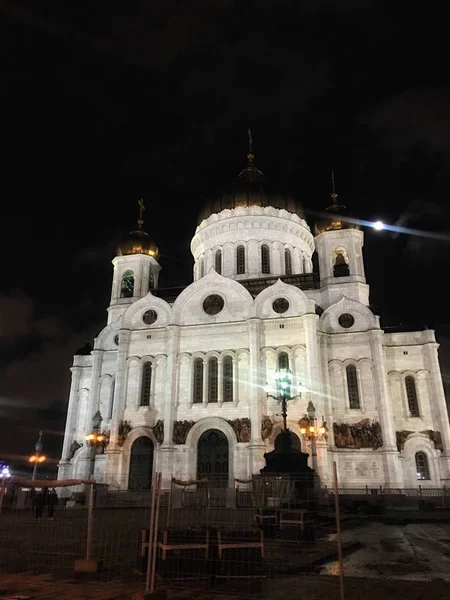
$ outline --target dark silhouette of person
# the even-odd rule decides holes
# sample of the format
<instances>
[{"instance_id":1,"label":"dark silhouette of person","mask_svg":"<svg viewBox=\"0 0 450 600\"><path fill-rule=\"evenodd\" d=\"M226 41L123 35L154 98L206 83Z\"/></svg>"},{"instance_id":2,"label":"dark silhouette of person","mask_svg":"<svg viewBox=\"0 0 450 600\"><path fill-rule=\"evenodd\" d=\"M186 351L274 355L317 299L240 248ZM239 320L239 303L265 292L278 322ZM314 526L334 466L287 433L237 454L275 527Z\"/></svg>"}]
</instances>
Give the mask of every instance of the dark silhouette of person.
<instances>
[{"instance_id":1,"label":"dark silhouette of person","mask_svg":"<svg viewBox=\"0 0 450 600\"><path fill-rule=\"evenodd\" d=\"M47 499L47 506L48 518L52 520L53 520L54 516L55 507L57 506L58 502L58 496L56 492L55 488L51 488L49 491Z\"/></svg>"},{"instance_id":2,"label":"dark silhouette of person","mask_svg":"<svg viewBox=\"0 0 450 600\"><path fill-rule=\"evenodd\" d=\"M34 501L35 516L36 520L42 518L44 508L46 501L46 496L43 489L41 489L36 495Z\"/></svg>"}]
</instances>

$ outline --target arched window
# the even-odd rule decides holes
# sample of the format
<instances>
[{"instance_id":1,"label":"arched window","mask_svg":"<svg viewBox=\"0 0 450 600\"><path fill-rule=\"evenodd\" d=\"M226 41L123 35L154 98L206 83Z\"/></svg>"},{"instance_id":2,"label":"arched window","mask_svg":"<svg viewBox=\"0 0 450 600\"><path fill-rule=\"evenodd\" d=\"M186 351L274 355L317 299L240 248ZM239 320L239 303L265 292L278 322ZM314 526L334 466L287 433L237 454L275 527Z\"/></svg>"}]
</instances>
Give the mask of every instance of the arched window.
<instances>
[{"instance_id":1,"label":"arched window","mask_svg":"<svg viewBox=\"0 0 450 600\"><path fill-rule=\"evenodd\" d=\"M339 252L336 255L334 266L334 277L340 277L349 276L350 274L349 270L349 266L344 257L343 253Z\"/></svg>"},{"instance_id":2,"label":"arched window","mask_svg":"<svg viewBox=\"0 0 450 600\"><path fill-rule=\"evenodd\" d=\"M218 359L215 357L211 357L208 362L208 402L215 403L218 401Z\"/></svg>"},{"instance_id":3,"label":"arched window","mask_svg":"<svg viewBox=\"0 0 450 600\"><path fill-rule=\"evenodd\" d=\"M292 273L292 267L291 252L289 249L285 249L284 257L285 259L285 274L287 275L291 275Z\"/></svg>"},{"instance_id":4,"label":"arched window","mask_svg":"<svg viewBox=\"0 0 450 600\"><path fill-rule=\"evenodd\" d=\"M431 480L429 466L427 455L424 452L420 451L415 454L415 460L417 476L417 480Z\"/></svg>"},{"instance_id":5,"label":"arched window","mask_svg":"<svg viewBox=\"0 0 450 600\"><path fill-rule=\"evenodd\" d=\"M278 369L284 369L288 370L289 368L289 357L287 353L285 352L281 352L278 356Z\"/></svg>"},{"instance_id":6,"label":"arched window","mask_svg":"<svg viewBox=\"0 0 450 600\"><path fill-rule=\"evenodd\" d=\"M204 261L203 256L200 260L199 271L199 278L203 278L204 276Z\"/></svg>"},{"instance_id":7,"label":"arched window","mask_svg":"<svg viewBox=\"0 0 450 600\"><path fill-rule=\"evenodd\" d=\"M241 245L237 247L236 254L236 258L237 274L244 274L245 272L245 247Z\"/></svg>"},{"instance_id":8,"label":"arched window","mask_svg":"<svg viewBox=\"0 0 450 600\"><path fill-rule=\"evenodd\" d=\"M306 259L303 255L302 260L302 265L303 273L306 273L307 271L307 266Z\"/></svg>"},{"instance_id":9,"label":"arched window","mask_svg":"<svg viewBox=\"0 0 450 600\"><path fill-rule=\"evenodd\" d=\"M270 252L269 247L265 244L261 246L261 270L263 274L269 274L270 272Z\"/></svg>"},{"instance_id":10,"label":"arched window","mask_svg":"<svg viewBox=\"0 0 450 600\"><path fill-rule=\"evenodd\" d=\"M223 402L233 402L233 358L230 356L226 356L223 361Z\"/></svg>"},{"instance_id":11,"label":"arched window","mask_svg":"<svg viewBox=\"0 0 450 600\"><path fill-rule=\"evenodd\" d=\"M152 373L152 362L145 362L143 367L142 380L141 393L140 406L149 406L150 404L151 383Z\"/></svg>"},{"instance_id":12,"label":"arched window","mask_svg":"<svg viewBox=\"0 0 450 600\"><path fill-rule=\"evenodd\" d=\"M150 272L149 277L149 290L155 289L154 288L154 278L152 274Z\"/></svg>"},{"instance_id":13,"label":"arched window","mask_svg":"<svg viewBox=\"0 0 450 600\"><path fill-rule=\"evenodd\" d=\"M419 417L419 411L417 395L415 382L414 377L408 375L405 379L405 385L409 412L411 417Z\"/></svg>"},{"instance_id":14,"label":"arched window","mask_svg":"<svg viewBox=\"0 0 450 600\"><path fill-rule=\"evenodd\" d=\"M220 249L216 251L215 256L215 269L218 274L221 274L222 272L222 252Z\"/></svg>"},{"instance_id":15,"label":"arched window","mask_svg":"<svg viewBox=\"0 0 450 600\"><path fill-rule=\"evenodd\" d=\"M193 383L193 403L202 403L203 399L203 360L200 358L196 358L194 362Z\"/></svg>"},{"instance_id":16,"label":"arched window","mask_svg":"<svg viewBox=\"0 0 450 600\"><path fill-rule=\"evenodd\" d=\"M132 270L128 270L123 273L121 288L121 297L126 298L133 297L134 293L134 273Z\"/></svg>"},{"instance_id":17,"label":"arched window","mask_svg":"<svg viewBox=\"0 0 450 600\"><path fill-rule=\"evenodd\" d=\"M349 404L349 409L360 409L360 402L358 386L357 373L356 367L353 365L348 365L346 368L347 386L348 390Z\"/></svg>"}]
</instances>

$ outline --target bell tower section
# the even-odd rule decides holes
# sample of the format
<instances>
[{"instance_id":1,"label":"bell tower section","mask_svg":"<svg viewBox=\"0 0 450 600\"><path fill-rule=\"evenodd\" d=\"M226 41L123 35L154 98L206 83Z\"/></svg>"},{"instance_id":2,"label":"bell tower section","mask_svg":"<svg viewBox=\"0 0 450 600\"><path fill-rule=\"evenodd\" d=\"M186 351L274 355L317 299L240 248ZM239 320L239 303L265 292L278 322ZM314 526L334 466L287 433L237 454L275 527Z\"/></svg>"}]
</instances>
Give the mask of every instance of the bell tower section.
<instances>
[{"instance_id":1,"label":"bell tower section","mask_svg":"<svg viewBox=\"0 0 450 600\"><path fill-rule=\"evenodd\" d=\"M129 305L146 295L150 291L158 287L159 272L161 268L158 262L159 250L157 246L143 228L143 215L145 208L143 200L138 200L139 210L138 228L127 235L120 243L117 248L117 255L113 260L114 270L110 305L108 309L108 324L121 316Z\"/></svg>"}]
</instances>

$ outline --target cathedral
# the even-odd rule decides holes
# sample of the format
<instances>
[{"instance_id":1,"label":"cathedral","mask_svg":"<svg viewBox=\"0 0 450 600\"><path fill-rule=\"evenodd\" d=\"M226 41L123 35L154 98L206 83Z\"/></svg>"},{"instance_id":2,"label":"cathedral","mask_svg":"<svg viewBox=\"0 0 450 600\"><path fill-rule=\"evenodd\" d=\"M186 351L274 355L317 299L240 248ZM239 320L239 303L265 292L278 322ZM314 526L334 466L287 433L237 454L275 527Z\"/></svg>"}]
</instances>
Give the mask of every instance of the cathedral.
<instances>
[{"instance_id":1,"label":"cathedral","mask_svg":"<svg viewBox=\"0 0 450 600\"><path fill-rule=\"evenodd\" d=\"M257 167L250 151L247 165L231 184L214 194L203 206L190 247L194 259L193 282L185 288L161 288L158 284L160 268L158 247L144 228L144 206L141 200L138 227L122 240L114 258L111 296L106 326L95 339L91 350L74 355L63 450L59 466L59 479L94 477L112 489L149 490L153 471L161 472L165 489L173 478L184 481L208 477L213 486L234 488L237 481L247 481L265 465L264 454L272 450L283 425L279 378L288 394L286 423L293 445L307 453L322 486L332 486L335 461L340 487L441 487L450 480L450 446L449 423L434 330L387 332L380 327L380 319L370 308L363 256L364 235L354 219L345 220L346 210L333 190L330 204L312 231L297 200L271 183Z\"/></svg>"}]
</instances>

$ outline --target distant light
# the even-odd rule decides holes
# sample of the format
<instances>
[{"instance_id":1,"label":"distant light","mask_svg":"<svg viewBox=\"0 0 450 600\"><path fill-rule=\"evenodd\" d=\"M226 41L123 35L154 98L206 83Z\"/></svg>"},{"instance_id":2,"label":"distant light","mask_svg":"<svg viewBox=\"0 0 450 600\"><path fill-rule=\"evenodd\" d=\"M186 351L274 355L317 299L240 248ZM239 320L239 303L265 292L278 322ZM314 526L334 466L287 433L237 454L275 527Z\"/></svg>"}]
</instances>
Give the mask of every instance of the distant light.
<instances>
[{"instance_id":1,"label":"distant light","mask_svg":"<svg viewBox=\"0 0 450 600\"><path fill-rule=\"evenodd\" d=\"M384 223L380 221L376 221L373 225L373 228L378 231L380 231L384 229Z\"/></svg>"}]
</instances>

